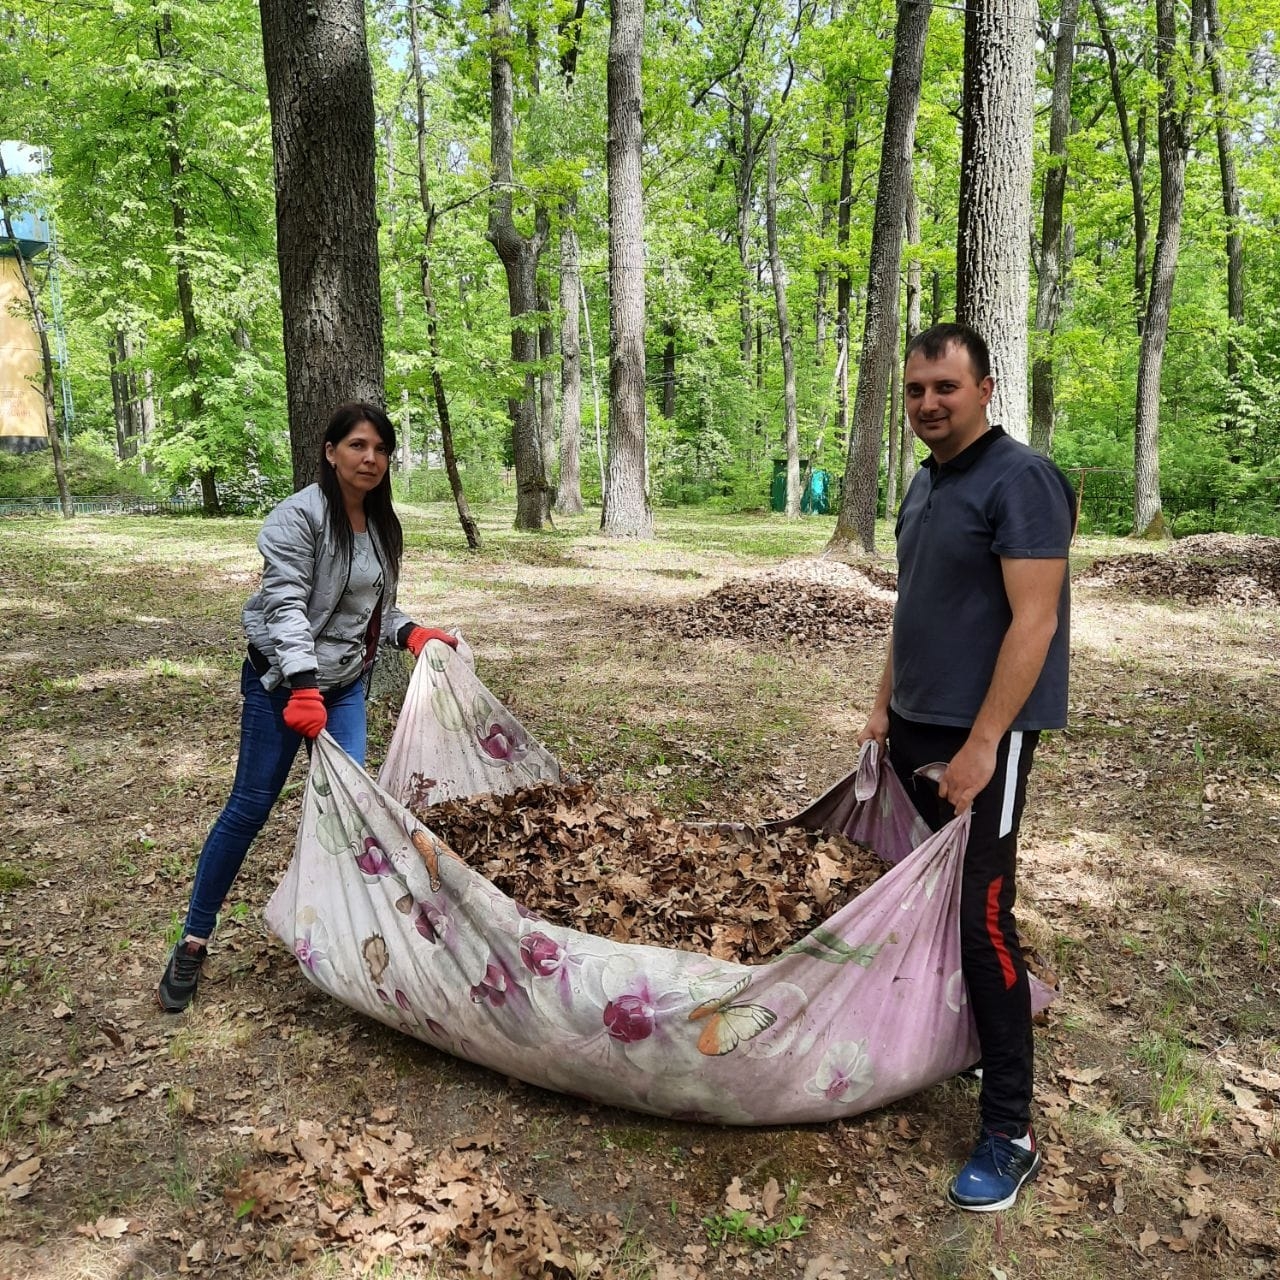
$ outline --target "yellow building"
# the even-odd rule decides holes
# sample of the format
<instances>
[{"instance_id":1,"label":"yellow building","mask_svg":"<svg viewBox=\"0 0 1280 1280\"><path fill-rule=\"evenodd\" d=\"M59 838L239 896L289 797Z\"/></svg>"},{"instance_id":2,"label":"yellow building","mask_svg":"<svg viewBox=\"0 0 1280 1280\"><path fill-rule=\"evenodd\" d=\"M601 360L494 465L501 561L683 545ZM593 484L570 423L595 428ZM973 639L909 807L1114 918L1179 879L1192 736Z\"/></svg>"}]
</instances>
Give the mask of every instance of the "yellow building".
<instances>
[{"instance_id":1,"label":"yellow building","mask_svg":"<svg viewBox=\"0 0 1280 1280\"><path fill-rule=\"evenodd\" d=\"M24 452L48 446L42 382L42 365L39 341L31 320L31 314L16 257L11 253L0 257L0 448L7 452Z\"/></svg>"},{"instance_id":2,"label":"yellow building","mask_svg":"<svg viewBox=\"0 0 1280 1280\"><path fill-rule=\"evenodd\" d=\"M49 236L47 223L41 214L15 210L10 217L17 246L4 235L4 223L0 218L0 449L14 454L48 447L42 380L41 349L21 275L17 253L28 261L48 249ZM18 142L0 142L5 170L10 176L40 172L39 155Z\"/></svg>"}]
</instances>

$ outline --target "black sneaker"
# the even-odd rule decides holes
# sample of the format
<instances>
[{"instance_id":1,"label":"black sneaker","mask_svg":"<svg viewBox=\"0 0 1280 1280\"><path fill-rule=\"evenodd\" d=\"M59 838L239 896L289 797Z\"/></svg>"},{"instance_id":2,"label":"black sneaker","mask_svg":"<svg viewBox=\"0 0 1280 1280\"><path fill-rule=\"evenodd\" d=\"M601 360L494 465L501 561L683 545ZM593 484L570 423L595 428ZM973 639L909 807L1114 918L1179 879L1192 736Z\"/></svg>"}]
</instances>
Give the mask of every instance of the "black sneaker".
<instances>
[{"instance_id":1,"label":"black sneaker","mask_svg":"<svg viewBox=\"0 0 1280 1280\"><path fill-rule=\"evenodd\" d=\"M157 997L161 1007L166 1013L177 1013L183 1011L195 996L202 964L207 957L207 947L203 944L188 940L175 946L157 991Z\"/></svg>"},{"instance_id":2,"label":"black sneaker","mask_svg":"<svg viewBox=\"0 0 1280 1280\"><path fill-rule=\"evenodd\" d=\"M983 1134L972 1156L953 1181L947 1193L948 1200L955 1207L969 1211L984 1212L998 1211L1012 1207L1023 1184L1035 1175L1041 1165L1041 1156L1032 1134L1028 1133L1029 1149L999 1133L987 1130Z\"/></svg>"}]
</instances>

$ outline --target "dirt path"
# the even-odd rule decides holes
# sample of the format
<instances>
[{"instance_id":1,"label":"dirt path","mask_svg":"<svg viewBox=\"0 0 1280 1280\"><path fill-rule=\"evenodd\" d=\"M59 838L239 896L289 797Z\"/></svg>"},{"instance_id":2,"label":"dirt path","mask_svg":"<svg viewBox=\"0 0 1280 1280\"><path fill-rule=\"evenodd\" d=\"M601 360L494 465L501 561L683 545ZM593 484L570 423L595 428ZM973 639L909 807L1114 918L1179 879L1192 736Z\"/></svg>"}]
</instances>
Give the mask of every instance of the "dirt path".
<instances>
[{"instance_id":1,"label":"dirt path","mask_svg":"<svg viewBox=\"0 0 1280 1280\"><path fill-rule=\"evenodd\" d=\"M835 1125L759 1131L697 1127L600 1109L499 1078L366 1021L317 993L261 926L261 909L291 851L300 772L238 881L197 1006L177 1020L160 1015L152 996L200 842L230 783L237 725L238 611L256 573L252 522L94 520L6 525L0 532L0 788L0 1276L145 1277L183 1273L447 1275L526 1264L527 1274L666 1278L698 1275L1020 1277L1276 1275L1280 1248L1280 697L1276 690L1280 611L1140 601L1101 585L1077 590L1071 728L1043 745L1024 831L1023 927L1063 977L1063 994L1038 1034L1038 1106L1047 1167L1014 1212L961 1218L945 1207L942 1191L972 1138L975 1085L956 1079L886 1110ZM681 636L638 627L632 608L680 603L820 545L823 528L673 521L668 541L639 548L608 546L581 526L539 542L504 534L496 512L482 558L464 558L442 512L411 518L407 607L424 621L460 623L476 647L482 677L551 749L605 792L638 794L675 816L757 817L794 810L844 772L883 656L881 640L825 647ZM389 722L374 713L375 757Z\"/></svg>"}]
</instances>

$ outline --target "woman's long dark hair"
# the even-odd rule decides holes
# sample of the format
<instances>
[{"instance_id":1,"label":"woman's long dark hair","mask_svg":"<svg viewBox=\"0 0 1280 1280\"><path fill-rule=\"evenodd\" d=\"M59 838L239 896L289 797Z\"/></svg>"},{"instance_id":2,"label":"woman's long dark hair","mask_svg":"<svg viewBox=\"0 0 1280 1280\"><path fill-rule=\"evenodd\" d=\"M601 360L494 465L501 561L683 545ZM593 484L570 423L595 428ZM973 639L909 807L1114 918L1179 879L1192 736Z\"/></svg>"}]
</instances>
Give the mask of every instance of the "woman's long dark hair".
<instances>
[{"instance_id":1,"label":"woman's long dark hair","mask_svg":"<svg viewBox=\"0 0 1280 1280\"><path fill-rule=\"evenodd\" d=\"M325 445L337 445L359 425L367 422L377 431L386 449L389 461L394 454L396 439L394 424L383 410L369 403L351 402L339 406L332 414L324 434L318 467L318 483L327 500L329 529L335 541L351 555L353 544L353 532L336 472L326 455ZM389 468L379 484L364 497L365 520L374 528L378 541L394 572L398 578L403 549L403 531L392 504L391 472Z\"/></svg>"}]
</instances>

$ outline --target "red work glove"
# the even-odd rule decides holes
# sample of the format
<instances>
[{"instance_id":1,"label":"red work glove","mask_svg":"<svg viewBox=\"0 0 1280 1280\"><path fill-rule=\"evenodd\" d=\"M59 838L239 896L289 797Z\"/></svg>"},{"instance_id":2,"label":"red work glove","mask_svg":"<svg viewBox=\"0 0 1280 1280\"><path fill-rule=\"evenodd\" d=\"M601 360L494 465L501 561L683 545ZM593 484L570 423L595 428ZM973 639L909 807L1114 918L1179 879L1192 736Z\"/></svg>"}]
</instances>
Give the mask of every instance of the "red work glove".
<instances>
[{"instance_id":1,"label":"red work glove","mask_svg":"<svg viewBox=\"0 0 1280 1280\"><path fill-rule=\"evenodd\" d=\"M327 720L327 712L320 689L314 687L294 688L283 710L284 723L291 729L309 739L314 739L324 730Z\"/></svg>"},{"instance_id":2,"label":"red work glove","mask_svg":"<svg viewBox=\"0 0 1280 1280\"><path fill-rule=\"evenodd\" d=\"M456 637L446 632L433 628L426 628L414 625L407 635L404 642L405 646L415 658L419 657L428 642L433 639L442 641L452 648L456 649L458 641Z\"/></svg>"}]
</instances>

